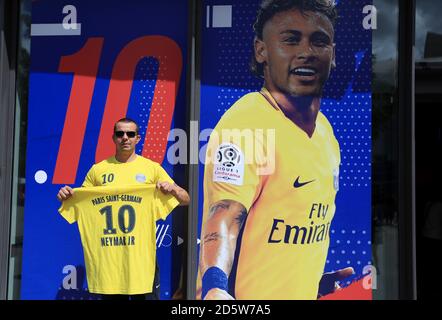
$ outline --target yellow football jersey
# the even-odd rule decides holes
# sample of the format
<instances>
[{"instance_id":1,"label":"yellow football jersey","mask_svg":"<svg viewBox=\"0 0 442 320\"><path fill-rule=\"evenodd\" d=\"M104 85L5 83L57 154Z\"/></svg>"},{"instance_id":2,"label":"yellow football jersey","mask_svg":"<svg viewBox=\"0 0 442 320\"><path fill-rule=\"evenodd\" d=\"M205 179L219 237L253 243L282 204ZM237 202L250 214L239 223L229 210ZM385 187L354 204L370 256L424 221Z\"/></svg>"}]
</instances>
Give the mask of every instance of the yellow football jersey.
<instances>
[{"instance_id":1,"label":"yellow football jersey","mask_svg":"<svg viewBox=\"0 0 442 320\"><path fill-rule=\"evenodd\" d=\"M64 201L59 210L60 214L70 223L77 222L80 233L84 254L89 291L93 293L110 294L141 294L151 292L154 277L156 252L155 243L155 222L159 219L164 219L179 203L177 199L171 195L166 195L157 189L155 185L115 187L112 186L76 188L72 197Z\"/></svg>"},{"instance_id":2,"label":"yellow football jersey","mask_svg":"<svg viewBox=\"0 0 442 320\"><path fill-rule=\"evenodd\" d=\"M92 166L87 174L82 186L85 187L112 185L128 185L151 184L155 184L160 181L167 181L173 184L173 181L164 169L157 163L141 156L137 155L137 157L131 162L122 163L117 161L114 156L104 160Z\"/></svg>"},{"instance_id":3,"label":"yellow football jersey","mask_svg":"<svg viewBox=\"0 0 442 320\"><path fill-rule=\"evenodd\" d=\"M209 205L224 199L234 200L244 205L248 213L238 240L235 257L229 281L233 285L229 289L236 299L317 299L319 280L323 272L328 250L330 227L335 211L335 198L339 185L339 175L340 155L339 146L329 122L321 112L317 116L315 129L312 138L286 117L268 91L264 87L260 92L250 93L238 100L223 116L212 133L208 144L204 177L204 203L203 226L207 218ZM199 271L197 282L197 289L201 288L201 275Z\"/></svg>"}]
</instances>

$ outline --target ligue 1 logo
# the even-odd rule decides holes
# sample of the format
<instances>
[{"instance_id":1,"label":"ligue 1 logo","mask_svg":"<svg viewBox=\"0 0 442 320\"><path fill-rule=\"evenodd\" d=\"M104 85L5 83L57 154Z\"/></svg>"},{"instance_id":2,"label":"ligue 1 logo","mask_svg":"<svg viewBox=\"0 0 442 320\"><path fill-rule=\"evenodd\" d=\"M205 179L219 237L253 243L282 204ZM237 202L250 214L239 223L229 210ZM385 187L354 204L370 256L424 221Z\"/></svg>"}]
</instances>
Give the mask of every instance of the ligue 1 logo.
<instances>
[{"instance_id":1,"label":"ligue 1 logo","mask_svg":"<svg viewBox=\"0 0 442 320\"><path fill-rule=\"evenodd\" d=\"M238 185L243 185L244 166L243 153L239 147L232 143L223 143L217 148L216 157L216 162L213 168L213 181L233 184Z\"/></svg>"},{"instance_id":2,"label":"ligue 1 logo","mask_svg":"<svg viewBox=\"0 0 442 320\"><path fill-rule=\"evenodd\" d=\"M217 153L217 161L224 166L230 168L237 166L240 163L241 159L240 153L233 144L228 144L228 145L220 146Z\"/></svg>"}]
</instances>

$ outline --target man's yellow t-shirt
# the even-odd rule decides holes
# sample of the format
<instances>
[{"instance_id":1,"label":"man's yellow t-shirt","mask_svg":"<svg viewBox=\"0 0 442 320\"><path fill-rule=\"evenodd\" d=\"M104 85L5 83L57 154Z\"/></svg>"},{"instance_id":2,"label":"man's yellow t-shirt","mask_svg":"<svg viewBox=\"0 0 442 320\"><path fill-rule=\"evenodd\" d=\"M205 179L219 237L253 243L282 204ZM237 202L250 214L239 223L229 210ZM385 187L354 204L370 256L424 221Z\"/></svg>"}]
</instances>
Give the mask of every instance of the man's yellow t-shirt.
<instances>
[{"instance_id":1,"label":"man's yellow t-shirt","mask_svg":"<svg viewBox=\"0 0 442 320\"><path fill-rule=\"evenodd\" d=\"M152 292L152 286L154 277L156 252L155 243L155 222L159 219L164 219L179 203L177 199L171 195L166 195L157 189L155 185L144 185L140 186L134 186L112 187L114 186L76 188L72 197L64 201L58 212L71 224L77 221L84 253L89 291L93 293L110 294L140 294Z\"/></svg>"},{"instance_id":2,"label":"man's yellow t-shirt","mask_svg":"<svg viewBox=\"0 0 442 320\"><path fill-rule=\"evenodd\" d=\"M313 135L309 136L285 116L267 90L262 88L261 92L250 93L238 100L223 116L212 133L208 144L204 177L204 198L203 229L211 205L220 200L234 200L244 205L248 213L237 242L235 258L229 280L229 292L237 299L316 299L320 280L323 273L329 245L330 226L335 212L335 198L338 188L340 156L339 146L330 124L322 113L318 114ZM201 288L202 273L198 272L197 291Z\"/></svg>"}]
</instances>

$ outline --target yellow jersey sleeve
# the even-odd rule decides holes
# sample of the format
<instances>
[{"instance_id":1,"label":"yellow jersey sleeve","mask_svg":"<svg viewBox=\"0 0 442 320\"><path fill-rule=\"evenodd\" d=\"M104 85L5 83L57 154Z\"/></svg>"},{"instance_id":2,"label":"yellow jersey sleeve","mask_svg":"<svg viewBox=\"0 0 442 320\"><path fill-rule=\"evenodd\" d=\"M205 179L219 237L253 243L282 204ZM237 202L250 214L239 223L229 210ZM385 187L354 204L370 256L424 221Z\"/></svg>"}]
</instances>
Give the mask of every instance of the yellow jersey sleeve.
<instances>
[{"instance_id":1,"label":"yellow jersey sleeve","mask_svg":"<svg viewBox=\"0 0 442 320\"><path fill-rule=\"evenodd\" d=\"M82 187L93 187L97 185L97 184L95 181L95 165L93 165L88 172L83 183L82 182Z\"/></svg>"},{"instance_id":2,"label":"yellow jersey sleeve","mask_svg":"<svg viewBox=\"0 0 442 320\"><path fill-rule=\"evenodd\" d=\"M174 181L167 173L162 167L161 165L155 163L156 165L156 174L157 178L156 181L158 182L162 182L166 181L172 183L172 184L175 183Z\"/></svg>"},{"instance_id":3,"label":"yellow jersey sleeve","mask_svg":"<svg viewBox=\"0 0 442 320\"><path fill-rule=\"evenodd\" d=\"M167 195L163 194L160 190L156 189L155 192L154 199L152 207L156 221L161 219L165 220L169 214L175 207L179 205L179 201L172 195Z\"/></svg>"},{"instance_id":4,"label":"yellow jersey sleeve","mask_svg":"<svg viewBox=\"0 0 442 320\"><path fill-rule=\"evenodd\" d=\"M78 219L78 210L76 210L75 205L77 203L77 199L74 199L75 193L75 191L79 189L77 188L74 189L74 196L62 202L62 204L58 211L63 218L69 223L71 224L77 221Z\"/></svg>"},{"instance_id":5,"label":"yellow jersey sleeve","mask_svg":"<svg viewBox=\"0 0 442 320\"><path fill-rule=\"evenodd\" d=\"M58 210L61 215L67 222L71 224L77 221L77 216L76 218L75 210L73 206L66 207L62 205L59 210Z\"/></svg>"},{"instance_id":6,"label":"yellow jersey sleeve","mask_svg":"<svg viewBox=\"0 0 442 320\"><path fill-rule=\"evenodd\" d=\"M244 129L228 129L236 124L231 122L226 129L221 121L212 133L207 147L204 180L205 200L209 207L217 201L226 200L233 200L242 204L248 211L259 194L266 177L262 172L262 150L261 139L256 139L252 130ZM236 127L241 128L241 123ZM230 134L227 130L231 130Z\"/></svg>"}]
</instances>

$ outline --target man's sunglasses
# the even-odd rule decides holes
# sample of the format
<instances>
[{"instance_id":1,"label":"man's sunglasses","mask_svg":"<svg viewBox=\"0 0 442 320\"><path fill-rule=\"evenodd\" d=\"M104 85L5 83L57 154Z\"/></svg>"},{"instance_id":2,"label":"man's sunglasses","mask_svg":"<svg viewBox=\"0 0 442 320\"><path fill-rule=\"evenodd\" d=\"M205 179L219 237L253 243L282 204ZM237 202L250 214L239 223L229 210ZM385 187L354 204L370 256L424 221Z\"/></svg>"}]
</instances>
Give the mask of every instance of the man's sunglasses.
<instances>
[{"instance_id":1,"label":"man's sunglasses","mask_svg":"<svg viewBox=\"0 0 442 320\"><path fill-rule=\"evenodd\" d=\"M138 134L134 131L115 131L115 136L119 138L121 138L126 134L128 138L133 138Z\"/></svg>"}]
</instances>

